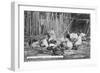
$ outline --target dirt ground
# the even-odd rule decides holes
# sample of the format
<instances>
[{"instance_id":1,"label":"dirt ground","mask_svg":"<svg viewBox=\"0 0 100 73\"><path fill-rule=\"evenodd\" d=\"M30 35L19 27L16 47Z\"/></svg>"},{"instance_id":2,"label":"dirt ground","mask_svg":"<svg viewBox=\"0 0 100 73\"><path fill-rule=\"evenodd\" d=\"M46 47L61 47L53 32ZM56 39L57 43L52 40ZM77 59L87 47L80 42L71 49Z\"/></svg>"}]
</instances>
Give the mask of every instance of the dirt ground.
<instances>
[{"instance_id":1,"label":"dirt ground","mask_svg":"<svg viewBox=\"0 0 100 73\"><path fill-rule=\"evenodd\" d=\"M63 54L63 58L57 58L53 59L55 58L51 59L53 58L48 59L44 58L46 59L41 58L37 59L27 59L27 57L34 56L50 56L51 54L52 53L44 48L41 48L39 47L31 49L29 48L24 48L24 60L25 62L30 61L36 61L49 60L63 60L67 59L65 60L70 59L85 59L90 58L90 41L83 41L82 45L79 46L77 50L75 50L67 51L67 50L63 52L66 52L66 54Z\"/></svg>"}]
</instances>

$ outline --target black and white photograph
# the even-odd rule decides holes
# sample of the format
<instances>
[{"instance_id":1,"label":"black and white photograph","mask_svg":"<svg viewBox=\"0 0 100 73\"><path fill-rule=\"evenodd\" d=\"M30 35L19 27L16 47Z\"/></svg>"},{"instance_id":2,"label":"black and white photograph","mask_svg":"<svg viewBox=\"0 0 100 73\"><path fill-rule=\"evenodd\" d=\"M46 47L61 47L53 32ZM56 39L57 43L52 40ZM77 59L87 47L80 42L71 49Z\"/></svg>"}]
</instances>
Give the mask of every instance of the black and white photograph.
<instances>
[{"instance_id":1,"label":"black and white photograph","mask_svg":"<svg viewBox=\"0 0 100 73\"><path fill-rule=\"evenodd\" d=\"M86 13L76 13L60 12L56 12L38 11L29 11L25 10L24 13L24 62L36 61L51 60L64 60L81 59L89 59L90 57L90 52L91 48L90 41L91 41L90 34L90 28L91 24L90 23L90 18L91 20L90 14Z\"/></svg>"}]
</instances>

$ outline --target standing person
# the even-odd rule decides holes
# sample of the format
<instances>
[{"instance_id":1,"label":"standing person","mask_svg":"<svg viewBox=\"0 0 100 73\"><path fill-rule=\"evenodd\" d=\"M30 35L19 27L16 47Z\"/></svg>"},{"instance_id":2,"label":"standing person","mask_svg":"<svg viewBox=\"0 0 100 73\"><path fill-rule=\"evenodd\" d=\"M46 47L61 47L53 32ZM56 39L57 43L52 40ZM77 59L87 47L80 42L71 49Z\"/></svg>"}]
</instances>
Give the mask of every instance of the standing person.
<instances>
[{"instance_id":1,"label":"standing person","mask_svg":"<svg viewBox=\"0 0 100 73\"><path fill-rule=\"evenodd\" d=\"M56 40L56 35L54 29L52 28L49 33L50 33L50 37L49 41L52 40Z\"/></svg>"}]
</instances>

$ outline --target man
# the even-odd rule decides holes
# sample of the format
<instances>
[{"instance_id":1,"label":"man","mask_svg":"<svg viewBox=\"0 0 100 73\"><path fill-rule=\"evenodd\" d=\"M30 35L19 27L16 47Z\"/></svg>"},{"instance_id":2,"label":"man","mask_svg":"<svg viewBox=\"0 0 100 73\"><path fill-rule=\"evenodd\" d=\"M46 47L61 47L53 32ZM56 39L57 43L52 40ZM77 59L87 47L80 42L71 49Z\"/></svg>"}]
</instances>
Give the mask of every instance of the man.
<instances>
[{"instance_id":1,"label":"man","mask_svg":"<svg viewBox=\"0 0 100 73\"><path fill-rule=\"evenodd\" d=\"M54 29L52 28L49 33L50 33L50 37L49 41L52 40L56 40L56 35Z\"/></svg>"}]
</instances>

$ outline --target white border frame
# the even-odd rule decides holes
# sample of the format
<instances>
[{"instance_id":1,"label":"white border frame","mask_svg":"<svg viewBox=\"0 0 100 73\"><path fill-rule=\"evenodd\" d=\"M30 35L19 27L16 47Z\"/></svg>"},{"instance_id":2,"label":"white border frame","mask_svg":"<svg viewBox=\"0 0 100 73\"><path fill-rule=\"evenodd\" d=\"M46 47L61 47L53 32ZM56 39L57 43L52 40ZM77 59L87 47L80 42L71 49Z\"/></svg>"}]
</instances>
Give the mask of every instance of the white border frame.
<instances>
[{"instance_id":1,"label":"white border frame","mask_svg":"<svg viewBox=\"0 0 100 73\"><path fill-rule=\"evenodd\" d=\"M23 70L38 69L45 69L49 67L49 68L51 67L52 69L56 67L60 67L58 68L65 67L81 66L93 65L96 64L97 61L95 60L97 60L96 55L96 48L94 44L96 44L93 42L96 42L92 39L95 39L95 35L92 34L95 34L95 31L92 31L96 29L95 24L96 26L96 8L94 7L82 6L70 5L66 5L66 7L52 6L46 6L34 5L31 3L26 3L28 4L19 2L13 2L11 8L12 8L11 11L12 18L11 19L12 35L11 34L12 38L12 42L11 57L11 69L15 71ZM23 42L24 38L23 38L24 36L22 35L24 31L23 28L24 30L23 26L24 28L23 23L23 10L33 10L35 9L37 11L46 11L61 12L59 11L64 12L72 12L72 9L74 13L90 13L91 15L91 39L92 37L91 42L91 59L86 59L70 60L65 60L61 61L63 60L54 61L50 60L51 61L44 61L38 62L40 61L34 62L32 62L24 63L24 59L23 57L24 53L23 50L24 49L23 46L22 47L24 40ZM23 48L23 49L19 49L19 48ZM69 11L66 11L67 10ZM23 25L20 25L21 24Z\"/></svg>"}]
</instances>

